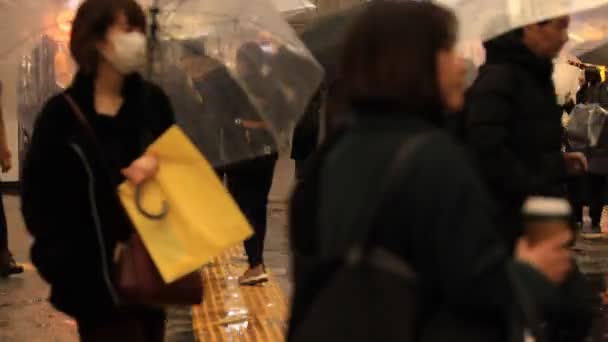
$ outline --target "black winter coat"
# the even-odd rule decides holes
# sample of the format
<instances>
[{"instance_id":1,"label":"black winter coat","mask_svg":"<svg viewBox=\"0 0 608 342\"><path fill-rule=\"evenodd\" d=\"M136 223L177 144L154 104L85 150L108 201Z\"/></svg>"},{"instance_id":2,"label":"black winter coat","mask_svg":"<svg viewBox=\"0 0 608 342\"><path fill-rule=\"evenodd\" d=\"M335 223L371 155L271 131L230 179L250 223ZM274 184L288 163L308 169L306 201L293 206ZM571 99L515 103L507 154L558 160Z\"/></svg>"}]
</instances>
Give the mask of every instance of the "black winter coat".
<instances>
[{"instance_id":1,"label":"black winter coat","mask_svg":"<svg viewBox=\"0 0 608 342\"><path fill-rule=\"evenodd\" d=\"M507 273L508 266L514 268L541 307L554 288L543 276L525 265L513 262L497 231L491 214L494 208L484 186L468 162L463 150L446 135L436 132L437 136L420 148L408 161L412 166L406 176L393 182L396 186L391 202L381 209L381 223L373 227L374 242L384 246L408 262L419 275L424 302L420 326L428 329L433 337L427 341L506 341L515 300ZM419 120L380 112L358 118L354 128L348 130L327 153L325 145L320 147L321 158L319 179L313 179L315 172L309 173L297 186L291 205L290 232L295 268L295 285L290 326L291 333L297 327L321 289L327 284L331 275L321 267L310 267L305 260L317 255L329 261L343 254L355 240L362 217L373 206L390 160L403 141L420 133L437 131L432 126ZM474 336L486 336L480 339L458 339L455 327L463 328ZM445 315L452 317L450 326L439 318Z\"/></svg>"},{"instance_id":2,"label":"black winter coat","mask_svg":"<svg viewBox=\"0 0 608 342\"><path fill-rule=\"evenodd\" d=\"M526 197L533 195L564 197L566 193L567 172L562 153L564 134L561 122L562 110L557 103L557 97L552 79L553 65L551 60L538 58L521 42L521 38L514 31L486 43L487 62L480 70L479 77L468 92L465 113L465 130L466 140L476 156L480 172L493 197L499 205L501 230L507 244L513 247L517 238L523 234L523 222L521 216L521 208ZM576 270L559 289L560 294L551 299L551 303L543 313L549 324L547 333L549 341L581 341L589 330L592 314L591 305L596 301L581 274Z\"/></svg>"},{"instance_id":3,"label":"black winter coat","mask_svg":"<svg viewBox=\"0 0 608 342\"><path fill-rule=\"evenodd\" d=\"M312 154L318 146L320 126L320 115L322 104L322 94L320 90L310 102L303 116L298 123L295 128L293 135L291 158L295 160L307 160Z\"/></svg>"},{"instance_id":4,"label":"black winter coat","mask_svg":"<svg viewBox=\"0 0 608 342\"><path fill-rule=\"evenodd\" d=\"M32 261L41 275L51 286L51 302L60 310L77 318L106 318L114 312L119 299L113 284L114 266L113 262L114 252L118 242L127 240L133 229L130 221L118 198L116 184L121 181L119 166L109 162L104 150L101 154L90 136L77 119L63 96L58 94L47 102L37 121L23 171L22 188L22 209L27 228L34 238L31 254ZM143 152L147 144L160 135L173 123L173 114L168 98L160 89L134 75L126 80L124 90L125 99L120 115L128 114L133 134L126 134L133 139L124 149L131 151L134 159ZM67 91L79 105L90 121L95 119L93 88L93 78L79 74L71 87Z\"/></svg>"},{"instance_id":5,"label":"black winter coat","mask_svg":"<svg viewBox=\"0 0 608 342\"><path fill-rule=\"evenodd\" d=\"M465 127L466 140L478 157L480 170L491 193L505 211L503 216L508 219L516 218L505 225L509 231L505 232L510 241L521 234L520 222L517 218L524 199L529 195L563 196L562 182L566 180L566 168L561 150L563 135L561 121L562 111L557 103L557 98L552 79L553 66L551 60L538 58L521 43L521 39L512 33L486 43L487 63L480 69L478 78L468 92L465 114Z\"/></svg>"}]
</instances>

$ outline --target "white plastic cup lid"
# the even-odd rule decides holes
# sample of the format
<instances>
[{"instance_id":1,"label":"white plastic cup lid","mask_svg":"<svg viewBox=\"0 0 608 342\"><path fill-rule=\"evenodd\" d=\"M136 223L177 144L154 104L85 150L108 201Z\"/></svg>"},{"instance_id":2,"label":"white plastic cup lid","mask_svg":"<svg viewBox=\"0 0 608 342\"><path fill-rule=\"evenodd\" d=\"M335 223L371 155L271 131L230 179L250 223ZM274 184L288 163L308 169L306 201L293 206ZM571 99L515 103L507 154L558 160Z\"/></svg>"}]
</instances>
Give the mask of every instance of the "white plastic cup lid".
<instances>
[{"instance_id":1,"label":"white plastic cup lid","mask_svg":"<svg viewBox=\"0 0 608 342\"><path fill-rule=\"evenodd\" d=\"M529 197L524 204L522 210L524 217L553 218L565 218L571 216L572 210L570 203L566 199L553 197Z\"/></svg>"}]
</instances>

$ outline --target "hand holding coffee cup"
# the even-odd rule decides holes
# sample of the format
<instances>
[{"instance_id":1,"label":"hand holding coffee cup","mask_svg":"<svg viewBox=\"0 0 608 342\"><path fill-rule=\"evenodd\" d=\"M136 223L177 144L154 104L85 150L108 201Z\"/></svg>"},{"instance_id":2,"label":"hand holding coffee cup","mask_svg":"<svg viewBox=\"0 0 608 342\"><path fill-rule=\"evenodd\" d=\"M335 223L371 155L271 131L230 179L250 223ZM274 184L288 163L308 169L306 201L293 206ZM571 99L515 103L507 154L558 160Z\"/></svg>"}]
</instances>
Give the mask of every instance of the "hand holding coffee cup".
<instances>
[{"instance_id":1,"label":"hand holding coffee cup","mask_svg":"<svg viewBox=\"0 0 608 342\"><path fill-rule=\"evenodd\" d=\"M524 205L523 212L526 227L524 236L517 241L515 255L518 260L529 264L543 274L551 281L555 283L561 283L569 273L572 267L572 256L568 244L572 241L573 233L570 224L571 209L569 203L563 199L535 197L528 200Z\"/></svg>"},{"instance_id":2,"label":"hand holding coffee cup","mask_svg":"<svg viewBox=\"0 0 608 342\"><path fill-rule=\"evenodd\" d=\"M572 210L568 201L561 198L537 197L530 197L524 204L522 211L525 227L525 234L532 244L535 244L552 237L561 232L572 232L571 221Z\"/></svg>"}]
</instances>

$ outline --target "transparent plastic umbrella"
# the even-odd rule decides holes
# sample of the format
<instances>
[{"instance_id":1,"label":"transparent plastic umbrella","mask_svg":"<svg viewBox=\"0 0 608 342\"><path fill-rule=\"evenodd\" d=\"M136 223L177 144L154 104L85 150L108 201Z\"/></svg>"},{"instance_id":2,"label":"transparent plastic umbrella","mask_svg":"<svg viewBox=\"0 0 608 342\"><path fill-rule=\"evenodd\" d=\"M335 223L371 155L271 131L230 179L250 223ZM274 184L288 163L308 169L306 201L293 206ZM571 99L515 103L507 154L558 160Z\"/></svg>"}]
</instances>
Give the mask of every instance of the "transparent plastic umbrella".
<instances>
[{"instance_id":1,"label":"transparent plastic umbrella","mask_svg":"<svg viewBox=\"0 0 608 342\"><path fill-rule=\"evenodd\" d=\"M226 0L183 0L179 1L160 1L160 46L155 57L154 72L155 79L168 91L175 107L178 121L198 146L214 164L220 165L288 149L292 131L312 96L317 90L323 78L323 71L289 25L280 15L270 1Z\"/></svg>"},{"instance_id":2,"label":"transparent plastic umbrella","mask_svg":"<svg viewBox=\"0 0 608 342\"><path fill-rule=\"evenodd\" d=\"M602 6L592 10L581 12L572 16L569 32L570 40L564 49L569 53L578 56L582 56L608 43L608 22L606 19L608 16L608 6Z\"/></svg>"},{"instance_id":3,"label":"transparent plastic umbrella","mask_svg":"<svg viewBox=\"0 0 608 342\"><path fill-rule=\"evenodd\" d=\"M517 28L530 24L566 15L571 15L601 8L608 4L608 0L434 0L438 3L453 9L459 19L461 27L461 39L465 41L470 40L478 40L485 41Z\"/></svg>"},{"instance_id":4,"label":"transparent plastic umbrella","mask_svg":"<svg viewBox=\"0 0 608 342\"><path fill-rule=\"evenodd\" d=\"M158 34L148 68L144 74L163 87L171 98L178 122L198 147L216 167L289 149L291 131L323 78L323 71L270 0L160 0L158 4ZM22 20L22 29L6 33L0 30L0 39L11 39L10 48L0 48L0 55L16 60L23 76L20 83L29 85L19 93L21 107L31 115L41 106L41 99L49 94L48 88L65 86L57 82L57 49L67 53L67 34L70 28L70 19L79 1L33 0L42 7L26 6L23 13L17 6L17 2L30 4L30 0L18 0L6 7L14 22ZM36 73L46 72L44 87ZM155 3L145 0L140 3L148 9ZM18 35L19 39L9 37L12 33ZM0 15L0 21L5 19L5 12Z\"/></svg>"},{"instance_id":5,"label":"transparent plastic umbrella","mask_svg":"<svg viewBox=\"0 0 608 342\"><path fill-rule=\"evenodd\" d=\"M24 54L39 44L40 38L44 36L49 37L54 40L65 40L69 34L70 22L73 17L74 10L79 4L79 0L0 0L0 40L2 43L0 46L0 59L5 60Z\"/></svg>"}]
</instances>

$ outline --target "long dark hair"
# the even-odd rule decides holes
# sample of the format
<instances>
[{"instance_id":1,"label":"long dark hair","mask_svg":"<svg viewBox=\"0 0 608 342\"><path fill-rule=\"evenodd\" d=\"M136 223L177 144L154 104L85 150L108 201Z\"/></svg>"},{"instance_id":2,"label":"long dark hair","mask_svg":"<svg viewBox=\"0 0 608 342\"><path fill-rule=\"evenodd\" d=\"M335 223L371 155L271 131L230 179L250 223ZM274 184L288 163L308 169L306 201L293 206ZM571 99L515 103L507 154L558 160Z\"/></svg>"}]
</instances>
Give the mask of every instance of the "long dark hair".
<instances>
[{"instance_id":1,"label":"long dark hair","mask_svg":"<svg viewBox=\"0 0 608 342\"><path fill-rule=\"evenodd\" d=\"M370 4L355 22L352 27L345 44L341 73L344 99L354 107L369 105L389 106L400 111L422 115L434 115L439 116L443 108L437 77L437 54L442 49L451 49L457 40L457 19L451 11L430 3L423 3L406 0L394 1L376 1Z\"/></svg>"}]
</instances>

